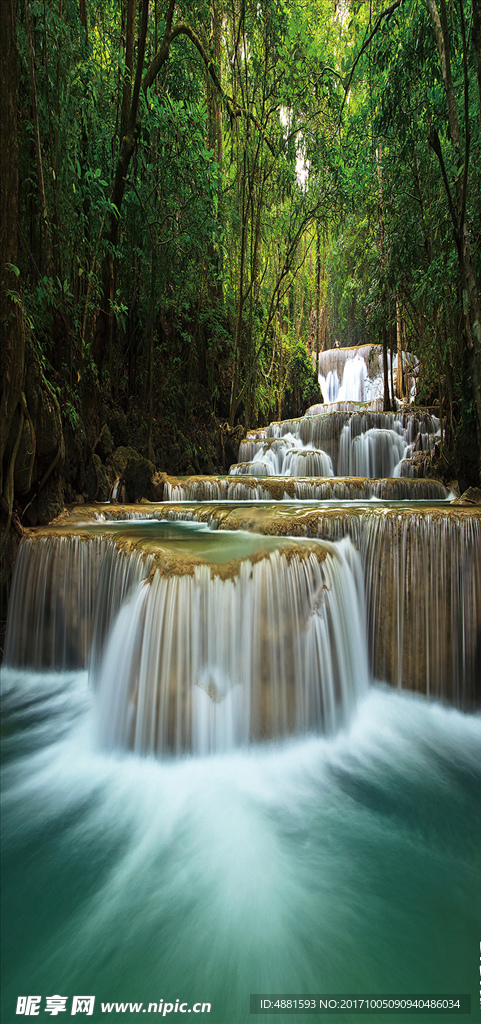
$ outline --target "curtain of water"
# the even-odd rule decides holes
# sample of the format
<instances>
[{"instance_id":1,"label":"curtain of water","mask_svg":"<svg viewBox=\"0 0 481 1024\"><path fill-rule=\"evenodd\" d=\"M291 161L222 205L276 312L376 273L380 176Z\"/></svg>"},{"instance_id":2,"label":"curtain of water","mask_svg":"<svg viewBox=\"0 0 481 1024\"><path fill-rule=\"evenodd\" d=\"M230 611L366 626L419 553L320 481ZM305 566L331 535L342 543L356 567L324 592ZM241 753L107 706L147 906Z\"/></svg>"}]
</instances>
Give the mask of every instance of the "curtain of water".
<instances>
[{"instance_id":1,"label":"curtain of water","mask_svg":"<svg viewBox=\"0 0 481 1024\"><path fill-rule=\"evenodd\" d=\"M302 452L311 459L314 451L318 451L320 461L314 473L306 470L303 475L380 477L404 475L400 463L415 450L427 450L432 439L440 430L440 420L428 413L389 413L366 411L354 413L333 412L270 424L267 430L267 437L249 437L241 443L239 451L239 464L231 467L230 473L244 475L299 475L299 461L290 463L294 468L289 469L289 460L295 460L295 452L302 457ZM264 464L267 470L259 468Z\"/></svg>"},{"instance_id":2,"label":"curtain of water","mask_svg":"<svg viewBox=\"0 0 481 1024\"><path fill-rule=\"evenodd\" d=\"M278 520L270 518L269 510L261 511L255 521L255 528L269 532L277 530L334 541L349 536L360 553L363 565L368 616L368 634L372 670L376 678L448 701L461 708L469 709L479 703L479 677L481 669L481 519L476 515L465 515L454 510L379 507L373 504L371 508L359 507L329 508L289 512L285 506ZM240 506L240 515L224 521L221 516L220 525L228 529L242 528L244 524ZM216 524L215 507L207 509L207 518ZM197 510L189 510L188 515L204 516L201 504ZM185 513L172 509L170 514L182 518Z\"/></svg>"},{"instance_id":3,"label":"curtain of water","mask_svg":"<svg viewBox=\"0 0 481 1024\"><path fill-rule=\"evenodd\" d=\"M318 370L320 384L325 404L339 401L370 402L383 397L383 380L382 349L378 346L367 345L356 348L333 349L319 353ZM403 352L403 365L407 371L406 388L413 402L416 393L415 360L409 353ZM396 353L393 362L393 371L397 371L398 357ZM390 353L388 353L388 367L391 362Z\"/></svg>"},{"instance_id":4,"label":"curtain of water","mask_svg":"<svg viewBox=\"0 0 481 1024\"><path fill-rule=\"evenodd\" d=\"M362 580L358 556L348 541L342 546L303 555L302 550L287 556L277 551L254 564L244 561L233 579L223 579L206 566L197 566L192 575L165 577L156 572L151 583L140 585L131 601L122 608L110 637L95 684L99 694L99 728L102 744L109 748L132 748L140 753L185 752L202 754L292 733L302 734L312 729L333 732L352 710L368 679Z\"/></svg>"},{"instance_id":5,"label":"curtain of water","mask_svg":"<svg viewBox=\"0 0 481 1024\"><path fill-rule=\"evenodd\" d=\"M87 541L74 536L49 538L27 538L22 541L17 557L8 614L5 654L5 665L24 665L36 669L60 669L86 666L90 650L95 594L105 542L102 538L94 537Z\"/></svg>"},{"instance_id":6,"label":"curtain of water","mask_svg":"<svg viewBox=\"0 0 481 1024\"><path fill-rule=\"evenodd\" d=\"M429 479L375 479L316 478L293 479L289 488L279 489L278 481L260 480L254 474L254 465L245 468L253 473L252 478L239 480L217 477L208 479L192 477L184 481L167 481L164 486L164 500L168 502L204 502L226 500L238 502L257 500L287 500L291 499L308 500L351 500L377 498L390 501L409 500L443 500L448 498L450 492L440 481Z\"/></svg>"}]
</instances>

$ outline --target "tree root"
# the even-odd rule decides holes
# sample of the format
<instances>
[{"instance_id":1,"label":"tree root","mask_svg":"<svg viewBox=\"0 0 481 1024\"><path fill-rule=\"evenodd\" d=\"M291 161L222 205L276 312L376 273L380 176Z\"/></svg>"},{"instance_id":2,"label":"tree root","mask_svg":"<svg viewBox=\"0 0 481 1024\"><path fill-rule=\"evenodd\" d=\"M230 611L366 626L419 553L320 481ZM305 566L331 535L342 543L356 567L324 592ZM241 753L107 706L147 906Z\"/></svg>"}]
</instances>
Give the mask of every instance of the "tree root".
<instances>
[{"instance_id":1,"label":"tree root","mask_svg":"<svg viewBox=\"0 0 481 1024\"><path fill-rule=\"evenodd\" d=\"M22 407L20 407L19 425L15 442L12 452L8 469L5 490L5 497L2 497L2 505L7 513L7 521L5 529L0 540L0 556L2 555L5 548L12 520L14 496L14 475L15 465L23 428L24 418L24 413Z\"/></svg>"},{"instance_id":2,"label":"tree root","mask_svg":"<svg viewBox=\"0 0 481 1024\"><path fill-rule=\"evenodd\" d=\"M32 443L32 450L30 453L30 463L28 471L28 484L25 488L25 494L30 490L33 472L36 450L36 435L35 430L31 416L29 412L24 392L20 392L20 403L25 417L30 427Z\"/></svg>"}]
</instances>

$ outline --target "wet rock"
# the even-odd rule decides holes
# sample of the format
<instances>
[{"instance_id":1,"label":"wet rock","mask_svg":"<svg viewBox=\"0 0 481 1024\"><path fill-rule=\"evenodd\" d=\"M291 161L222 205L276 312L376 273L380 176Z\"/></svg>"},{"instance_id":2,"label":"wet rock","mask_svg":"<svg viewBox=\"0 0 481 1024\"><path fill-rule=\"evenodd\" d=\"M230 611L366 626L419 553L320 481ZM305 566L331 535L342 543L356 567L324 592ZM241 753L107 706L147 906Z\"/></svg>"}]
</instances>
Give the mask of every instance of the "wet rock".
<instances>
[{"instance_id":1,"label":"wet rock","mask_svg":"<svg viewBox=\"0 0 481 1024\"><path fill-rule=\"evenodd\" d=\"M65 452L65 460L63 473L68 493L69 489L73 494L84 490L86 468L89 461L89 450L83 421L79 418L74 427L69 421L64 426Z\"/></svg>"},{"instance_id":2,"label":"wet rock","mask_svg":"<svg viewBox=\"0 0 481 1024\"><path fill-rule=\"evenodd\" d=\"M58 474L53 474L42 489L39 495L33 498L23 514L22 521L25 526L44 525L52 521L59 513L64 503L64 495L63 482Z\"/></svg>"},{"instance_id":3,"label":"wet rock","mask_svg":"<svg viewBox=\"0 0 481 1024\"><path fill-rule=\"evenodd\" d=\"M164 472L157 472L154 476L152 482L153 500L161 502L164 500L164 487L168 480L167 474Z\"/></svg>"},{"instance_id":4,"label":"wet rock","mask_svg":"<svg viewBox=\"0 0 481 1024\"><path fill-rule=\"evenodd\" d=\"M454 499L451 504L455 505L474 506L481 506L481 488L475 487L469 487L461 496Z\"/></svg>"},{"instance_id":5,"label":"wet rock","mask_svg":"<svg viewBox=\"0 0 481 1024\"><path fill-rule=\"evenodd\" d=\"M114 450L111 461L116 472L119 476L121 474L129 461L134 461L140 459L141 457L140 453L136 451L136 449L130 446L120 446Z\"/></svg>"},{"instance_id":6,"label":"wet rock","mask_svg":"<svg viewBox=\"0 0 481 1024\"><path fill-rule=\"evenodd\" d=\"M95 501L108 501L112 483L112 477L108 470L103 464L98 454L95 452L87 467L86 474L86 482L88 498Z\"/></svg>"},{"instance_id":7,"label":"wet rock","mask_svg":"<svg viewBox=\"0 0 481 1024\"><path fill-rule=\"evenodd\" d=\"M106 464L111 458L114 451L114 444L111 432L106 424L103 425L99 438L96 450L102 461Z\"/></svg>"}]
</instances>

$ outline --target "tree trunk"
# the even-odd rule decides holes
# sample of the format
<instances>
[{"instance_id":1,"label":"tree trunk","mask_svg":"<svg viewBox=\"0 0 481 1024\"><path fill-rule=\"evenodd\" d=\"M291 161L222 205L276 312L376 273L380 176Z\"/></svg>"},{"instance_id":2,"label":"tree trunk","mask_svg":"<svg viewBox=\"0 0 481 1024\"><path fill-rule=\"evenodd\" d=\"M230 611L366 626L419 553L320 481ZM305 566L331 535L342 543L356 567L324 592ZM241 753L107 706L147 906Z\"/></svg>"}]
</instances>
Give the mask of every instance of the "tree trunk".
<instances>
[{"instance_id":1,"label":"tree trunk","mask_svg":"<svg viewBox=\"0 0 481 1024\"><path fill-rule=\"evenodd\" d=\"M379 233L380 243L380 265L382 271L384 268L384 218L383 195L382 158L382 150L380 146L376 153L378 184ZM383 364L384 396L384 411L391 411L391 403L389 389L388 341L388 333L384 319L382 330ZM384 309L384 318L387 312Z\"/></svg>"},{"instance_id":2,"label":"tree trunk","mask_svg":"<svg viewBox=\"0 0 481 1024\"><path fill-rule=\"evenodd\" d=\"M32 112L36 154L39 195L42 221L44 232L45 260L45 269L48 277L52 277L51 254L51 234L46 201L40 140L35 74L33 44L29 13L29 6L27 1L25 8L28 40L29 64L31 90Z\"/></svg>"},{"instance_id":3,"label":"tree trunk","mask_svg":"<svg viewBox=\"0 0 481 1024\"><path fill-rule=\"evenodd\" d=\"M402 321L400 304L398 296L396 299L396 317L397 339L397 369L396 386L398 398L402 399L404 396L403 375L402 354Z\"/></svg>"},{"instance_id":4,"label":"tree trunk","mask_svg":"<svg viewBox=\"0 0 481 1024\"><path fill-rule=\"evenodd\" d=\"M453 228L453 232L458 255L458 263L464 311L468 359L471 375L476 417L479 457L481 460L481 306L473 260L470 236L466 216L467 187L470 139L468 100L467 54L463 9L460 4L461 29L463 42L465 136L464 155L461 151L461 135L451 69L448 23L445 0L440 0L441 15L435 0L428 0L428 4L439 54L448 115L449 135L456 171L454 182L454 203L452 197L439 139L435 133L431 134L430 143L438 158L442 172ZM476 0L472 12L479 6Z\"/></svg>"},{"instance_id":5,"label":"tree trunk","mask_svg":"<svg viewBox=\"0 0 481 1024\"><path fill-rule=\"evenodd\" d=\"M86 0L80 0L80 20L83 27L85 31L86 39L87 44L88 42L88 25L86 4Z\"/></svg>"},{"instance_id":6,"label":"tree trunk","mask_svg":"<svg viewBox=\"0 0 481 1024\"><path fill-rule=\"evenodd\" d=\"M319 374L320 333L320 293L321 271L321 232L319 219L316 222L316 287L315 291L316 313L316 337L315 342L316 364L316 374Z\"/></svg>"},{"instance_id":7,"label":"tree trunk","mask_svg":"<svg viewBox=\"0 0 481 1024\"><path fill-rule=\"evenodd\" d=\"M124 80L122 97L121 118L121 140L126 132L129 119L133 73L134 57L135 23L135 0L126 0L126 30Z\"/></svg>"},{"instance_id":8,"label":"tree trunk","mask_svg":"<svg viewBox=\"0 0 481 1024\"><path fill-rule=\"evenodd\" d=\"M0 493L3 493L3 461L13 419L20 397L23 385L25 353L25 335L19 283L16 273L10 268L18 266L18 138L17 115L18 93L18 67L15 6L14 0L4 0L0 5L0 107L2 114L0 121L0 294L0 366L2 386L0 408Z\"/></svg>"}]
</instances>

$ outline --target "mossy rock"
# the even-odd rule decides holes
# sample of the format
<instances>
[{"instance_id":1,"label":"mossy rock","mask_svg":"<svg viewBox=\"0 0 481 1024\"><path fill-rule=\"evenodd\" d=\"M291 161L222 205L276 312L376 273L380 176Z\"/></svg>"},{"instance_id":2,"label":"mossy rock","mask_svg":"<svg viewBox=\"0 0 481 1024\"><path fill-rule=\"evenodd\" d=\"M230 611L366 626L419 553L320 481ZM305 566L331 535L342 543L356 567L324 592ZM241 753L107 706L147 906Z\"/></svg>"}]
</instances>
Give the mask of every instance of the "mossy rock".
<instances>
[{"instance_id":1,"label":"mossy rock","mask_svg":"<svg viewBox=\"0 0 481 1024\"><path fill-rule=\"evenodd\" d=\"M106 463L112 457L114 450L114 444L112 436L108 426L105 423L101 430L96 450L102 462Z\"/></svg>"},{"instance_id":2,"label":"mossy rock","mask_svg":"<svg viewBox=\"0 0 481 1024\"><path fill-rule=\"evenodd\" d=\"M157 502L162 502L164 499L164 486L167 481L168 483L168 475L164 472L159 471L154 474L152 481L152 486L153 500Z\"/></svg>"},{"instance_id":3,"label":"mossy rock","mask_svg":"<svg viewBox=\"0 0 481 1024\"><path fill-rule=\"evenodd\" d=\"M477 487L470 487L465 490L461 496L455 499L452 503L454 505L481 506L481 488Z\"/></svg>"},{"instance_id":4,"label":"mossy rock","mask_svg":"<svg viewBox=\"0 0 481 1024\"><path fill-rule=\"evenodd\" d=\"M120 447L116 448L112 455L111 460L117 475L121 474L129 462L139 460L143 457L132 447L128 446L124 447Z\"/></svg>"},{"instance_id":5,"label":"mossy rock","mask_svg":"<svg viewBox=\"0 0 481 1024\"><path fill-rule=\"evenodd\" d=\"M90 461L86 434L83 422L79 417L75 429L68 423L64 425L65 455L63 474L67 486L75 491L82 492L85 486L85 479L86 467Z\"/></svg>"},{"instance_id":6,"label":"mossy rock","mask_svg":"<svg viewBox=\"0 0 481 1024\"><path fill-rule=\"evenodd\" d=\"M52 476L43 488L39 495L33 498L30 505L26 509L22 522L24 526L29 526L44 525L52 521L58 515L62 508L64 503L64 492L62 479L56 474L52 474Z\"/></svg>"},{"instance_id":7,"label":"mossy rock","mask_svg":"<svg viewBox=\"0 0 481 1024\"><path fill-rule=\"evenodd\" d=\"M152 501L154 497L153 485L154 467L152 463L147 459L138 456L128 461L124 468L122 475L122 482L125 487L126 493L126 500L129 502L136 502L143 498Z\"/></svg>"}]
</instances>

